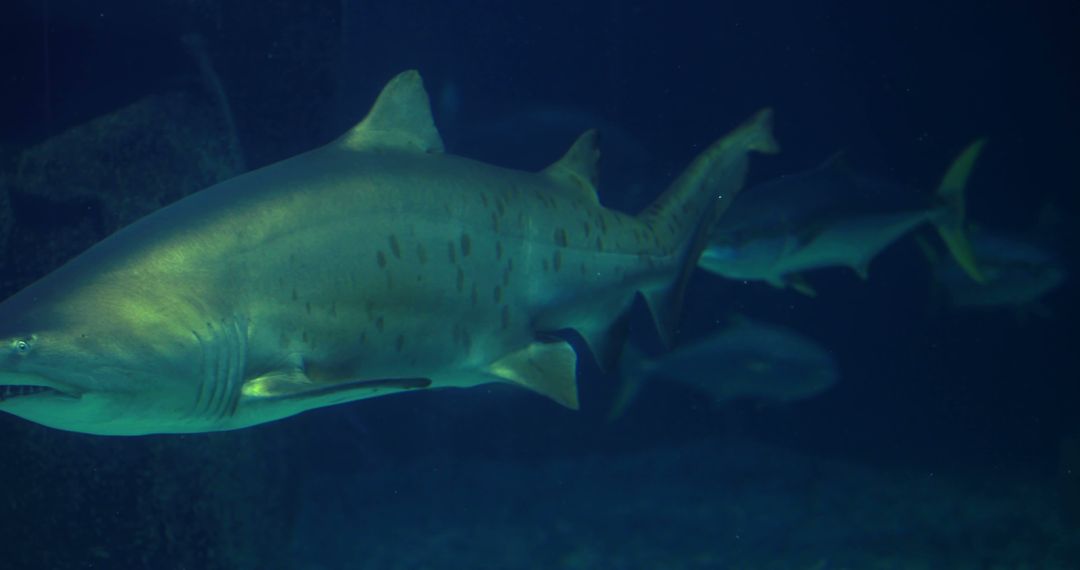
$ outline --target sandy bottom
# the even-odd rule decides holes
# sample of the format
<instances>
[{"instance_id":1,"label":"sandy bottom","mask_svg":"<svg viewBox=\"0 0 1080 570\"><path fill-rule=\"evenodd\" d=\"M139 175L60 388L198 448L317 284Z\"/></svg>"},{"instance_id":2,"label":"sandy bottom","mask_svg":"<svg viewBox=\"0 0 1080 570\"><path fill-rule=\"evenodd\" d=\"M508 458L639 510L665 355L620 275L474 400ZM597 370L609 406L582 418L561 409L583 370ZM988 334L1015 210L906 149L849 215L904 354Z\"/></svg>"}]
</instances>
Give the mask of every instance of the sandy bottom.
<instances>
[{"instance_id":1,"label":"sandy bottom","mask_svg":"<svg viewBox=\"0 0 1080 570\"><path fill-rule=\"evenodd\" d=\"M726 440L620 455L565 458L532 462L498 462L436 457L354 473L342 472L308 480L291 550L296 570L395 569L688 569L722 568L811 569L943 568L958 569L1080 568L1080 531L1063 527L1057 514L1054 487L1042 482L981 474L966 476L878 469L812 457L751 442Z\"/></svg>"}]
</instances>

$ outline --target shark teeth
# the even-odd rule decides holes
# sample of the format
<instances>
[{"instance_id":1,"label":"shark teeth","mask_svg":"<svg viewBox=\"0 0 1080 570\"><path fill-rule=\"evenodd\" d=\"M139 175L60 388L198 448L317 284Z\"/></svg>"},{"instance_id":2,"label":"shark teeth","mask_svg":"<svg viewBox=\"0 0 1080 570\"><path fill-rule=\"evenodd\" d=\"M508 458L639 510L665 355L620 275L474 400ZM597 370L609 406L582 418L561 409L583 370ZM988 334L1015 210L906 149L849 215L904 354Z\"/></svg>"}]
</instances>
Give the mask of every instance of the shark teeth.
<instances>
[{"instance_id":1,"label":"shark teeth","mask_svg":"<svg viewBox=\"0 0 1080 570\"><path fill-rule=\"evenodd\" d=\"M0 402L17 397L37 394L49 392L59 394L60 392L49 387L33 385L0 385Z\"/></svg>"}]
</instances>

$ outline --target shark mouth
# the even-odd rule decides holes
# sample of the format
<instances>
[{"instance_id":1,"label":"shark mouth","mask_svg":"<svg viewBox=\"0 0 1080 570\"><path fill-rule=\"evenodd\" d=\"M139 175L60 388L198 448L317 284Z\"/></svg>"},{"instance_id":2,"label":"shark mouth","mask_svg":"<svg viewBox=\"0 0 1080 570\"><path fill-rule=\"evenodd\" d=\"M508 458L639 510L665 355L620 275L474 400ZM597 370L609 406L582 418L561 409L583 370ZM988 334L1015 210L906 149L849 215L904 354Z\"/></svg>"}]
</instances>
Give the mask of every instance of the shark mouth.
<instances>
[{"instance_id":1,"label":"shark mouth","mask_svg":"<svg viewBox=\"0 0 1080 570\"><path fill-rule=\"evenodd\" d=\"M0 402L19 397L47 393L61 395L64 393L49 387L34 385L0 385Z\"/></svg>"}]
</instances>

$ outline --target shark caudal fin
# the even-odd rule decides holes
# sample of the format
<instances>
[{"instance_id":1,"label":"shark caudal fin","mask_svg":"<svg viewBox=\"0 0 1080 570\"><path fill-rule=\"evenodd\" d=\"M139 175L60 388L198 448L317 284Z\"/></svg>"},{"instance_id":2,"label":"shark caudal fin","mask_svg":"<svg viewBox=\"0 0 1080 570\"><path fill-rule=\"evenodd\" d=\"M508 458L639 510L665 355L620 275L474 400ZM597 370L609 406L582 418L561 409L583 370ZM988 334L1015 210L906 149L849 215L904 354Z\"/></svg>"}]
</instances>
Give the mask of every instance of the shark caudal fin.
<instances>
[{"instance_id":1,"label":"shark caudal fin","mask_svg":"<svg viewBox=\"0 0 1080 570\"><path fill-rule=\"evenodd\" d=\"M979 267L966 230L966 208L965 189L972 169L985 143L985 139L978 139L972 143L953 161L938 187L937 196L943 206L941 214L935 217L933 221L935 227L950 253L967 275L977 282L982 283L985 279Z\"/></svg>"},{"instance_id":2,"label":"shark caudal fin","mask_svg":"<svg viewBox=\"0 0 1080 570\"><path fill-rule=\"evenodd\" d=\"M660 243L666 244L680 260L674 278L665 285L642 292L645 298L665 344L671 346L687 281L708 241L714 223L730 204L743 185L747 173L750 151L768 154L779 152L779 147L772 135L772 109L763 109L742 125L700 153L684 171L659 198L638 216L639 220L652 229Z\"/></svg>"}]
</instances>

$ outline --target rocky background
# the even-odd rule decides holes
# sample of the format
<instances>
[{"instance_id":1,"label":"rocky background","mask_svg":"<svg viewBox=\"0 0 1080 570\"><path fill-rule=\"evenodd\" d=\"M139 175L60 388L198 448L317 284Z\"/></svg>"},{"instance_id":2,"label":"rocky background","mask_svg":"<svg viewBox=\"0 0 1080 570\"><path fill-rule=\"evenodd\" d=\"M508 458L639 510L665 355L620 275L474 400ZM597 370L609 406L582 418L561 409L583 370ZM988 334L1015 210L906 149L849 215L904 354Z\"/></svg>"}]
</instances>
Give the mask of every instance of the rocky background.
<instances>
[{"instance_id":1,"label":"rocky background","mask_svg":"<svg viewBox=\"0 0 1080 570\"><path fill-rule=\"evenodd\" d=\"M89 93L84 105L79 90L52 93L50 124L37 123L18 132L5 130L0 155L0 296L5 298L128 223L186 195L242 172L249 162L257 166L295 152L321 133L316 111L327 104L339 36L322 32L337 27L336 2L155 2L153 8L139 8L140 3L26 2L13 9L25 11L23 22L50 26L50 35L70 33L110 44L115 57L128 57L141 46L174 55L150 73L151 83L128 92ZM279 427L216 434L104 438L53 430L0 414L0 487L10 490L0 502L0 566L6 570L110 568L201 569L271 569L288 567L273 545L288 542L297 501L295 464L289 460L290 431Z\"/></svg>"}]
</instances>

